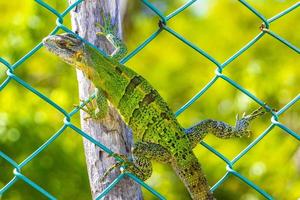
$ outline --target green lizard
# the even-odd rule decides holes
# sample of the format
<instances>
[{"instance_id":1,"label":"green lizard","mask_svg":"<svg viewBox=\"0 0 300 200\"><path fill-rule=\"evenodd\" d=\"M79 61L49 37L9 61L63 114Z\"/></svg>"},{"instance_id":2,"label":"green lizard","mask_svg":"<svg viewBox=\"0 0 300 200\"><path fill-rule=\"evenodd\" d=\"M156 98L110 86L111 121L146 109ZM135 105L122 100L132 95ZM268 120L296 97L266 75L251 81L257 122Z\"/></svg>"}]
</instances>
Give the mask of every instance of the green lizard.
<instances>
[{"instance_id":1,"label":"green lizard","mask_svg":"<svg viewBox=\"0 0 300 200\"><path fill-rule=\"evenodd\" d=\"M207 133L211 133L220 138L224 138L241 137L249 134L248 126L251 120L265 113L261 107L249 115L238 118L234 127L223 122L209 119L204 120L189 128L185 129L177 121L175 116L167 104L159 94L143 77L127 67L118 62L126 53L126 48L122 41L117 37L109 18L104 21L102 32L115 48L115 50L110 57L106 57L70 33L58 35L49 36L43 40L43 43L48 50L58 56L63 60L73 66L83 71L87 78L91 80L97 90L96 100L97 104L97 109L92 109L90 106L84 109L93 118L100 119L106 116L108 109L108 100L116 107L126 123L132 129L134 138L134 147L132 151L133 157L133 162L125 158L121 155L116 155L124 159L127 166L126 170L144 180L148 179L152 173L152 167L151 160L155 160L161 162L170 164L183 182L194 200L210 199L214 199L200 165L192 150L205 136Z\"/></svg>"}]
</instances>

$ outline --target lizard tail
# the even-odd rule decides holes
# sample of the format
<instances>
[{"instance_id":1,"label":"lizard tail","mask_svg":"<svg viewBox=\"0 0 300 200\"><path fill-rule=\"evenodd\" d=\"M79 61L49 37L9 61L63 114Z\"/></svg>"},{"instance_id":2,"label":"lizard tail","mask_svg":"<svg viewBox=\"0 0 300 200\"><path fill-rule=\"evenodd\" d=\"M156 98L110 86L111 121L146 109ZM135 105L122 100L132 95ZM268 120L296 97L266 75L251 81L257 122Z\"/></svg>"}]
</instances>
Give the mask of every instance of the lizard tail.
<instances>
[{"instance_id":1,"label":"lizard tail","mask_svg":"<svg viewBox=\"0 0 300 200\"><path fill-rule=\"evenodd\" d=\"M172 166L175 171L180 178L181 179L188 190L193 200L212 200L216 199L213 196L212 192L210 192L210 188L208 185L207 181L199 163L193 152L185 152L180 156L176 157L174 161L172 162Z\"/></svg>"}]
</instances>

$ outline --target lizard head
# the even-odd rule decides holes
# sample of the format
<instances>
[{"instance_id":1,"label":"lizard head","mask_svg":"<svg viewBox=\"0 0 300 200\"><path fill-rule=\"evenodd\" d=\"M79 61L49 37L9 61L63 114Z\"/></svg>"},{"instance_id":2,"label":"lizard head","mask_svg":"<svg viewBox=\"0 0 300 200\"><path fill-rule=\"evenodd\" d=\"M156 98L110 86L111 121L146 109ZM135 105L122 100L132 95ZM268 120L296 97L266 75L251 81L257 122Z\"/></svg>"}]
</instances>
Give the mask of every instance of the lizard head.
<instances>
[{"instance_id":1,"label":"lizard head","mask_svg":"<svg viewBox=\"0 0 300 200\"><path fill-rule=\"evenodd\" d=\"M52 35L47 37L43 39L43 43L46 48L51 52L58 56L62 59L67 63L73 65L74 65L79 68L80 68L80 63L82 63L84 55L84 43L73 35L74 34L68 33L63 33L65 34L56 35Z\"/></svg>"}]
</instances>

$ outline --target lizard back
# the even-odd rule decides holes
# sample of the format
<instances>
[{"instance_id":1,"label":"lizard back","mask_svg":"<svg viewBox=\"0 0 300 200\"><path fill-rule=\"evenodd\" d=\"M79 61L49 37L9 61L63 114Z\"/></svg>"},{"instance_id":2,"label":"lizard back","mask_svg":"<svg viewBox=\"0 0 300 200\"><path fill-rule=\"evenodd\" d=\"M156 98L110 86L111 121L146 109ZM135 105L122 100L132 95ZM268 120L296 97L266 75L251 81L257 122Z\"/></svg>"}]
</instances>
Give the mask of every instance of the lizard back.
<instances>
[{"instance_id":1,"label":"lizard back","mask_svg":"<svg viewBox=\"0 0 300 200\"><path fill-rule=\"evenodd\" d=\"M119 83L115 83L116 79L112 79L106 83L102 84L102 89L106 91L108 100L113 103L115 107L117 107L124 120L134 133L134 138L135 142L140 141L149 142L159 144L167 148L172 153L176 154L179 149L183 151L188 149L187 145L189 141L181 126L179 124L175 116L164 100L160 95L150 84L147 80L129 68L114 61L111 73L114 77L118 76ZM122 85L117 90L112 88L118 85ZM117 91L112 95L110 95L110 91Z\"/></svg>"}]
</instances>

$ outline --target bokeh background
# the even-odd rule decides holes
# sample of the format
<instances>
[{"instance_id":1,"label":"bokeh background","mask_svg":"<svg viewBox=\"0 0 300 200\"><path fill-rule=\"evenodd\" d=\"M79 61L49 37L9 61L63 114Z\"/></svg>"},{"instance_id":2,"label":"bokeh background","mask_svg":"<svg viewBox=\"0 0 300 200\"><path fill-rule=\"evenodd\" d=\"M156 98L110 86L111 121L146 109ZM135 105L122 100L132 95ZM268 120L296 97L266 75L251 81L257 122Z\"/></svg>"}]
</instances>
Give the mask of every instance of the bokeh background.
<instances>
[{"instance_id":1,"label":"bokeh background","mask_svg":"<svg viewBox=\"0 0 300 200\"><path fill-rule=\"evenodd\" d=\"M166 32L163 32L144 49L126 64L149 80L165 99L175 112L204 86L214 75L215 66L202 56ZM242 4L233 0L200 0L168 22L169 26L222 63L258 34L261 21ZM279 109L299 94L300 72L298 54L270 36L266 35L225 69L224 73L274 108ZM63 116L46 103L12 80L9 85L0 93L0 150L20 163L57 131L63 124ZM300 199L300 142L278 128L274 128L269 134L235 165L235 169L277 199ZM81 136L68 129L59 138L22 170L25 175L59 199L91 199ZM55 28L55 17L32 0L12 0L8 1L0 0L0 56L13 64L27 53ZM79 104L75 70L42 48L16 70L16 74L32 86L50 98L67 111L71 111L74 104ZM236 113L250 112L258 107L255 102L226 82L220 79L197 101L177 118L184 127L188 127L206 118L220 119L234 125ZM158 17L138 1L129 1L124 21L124 36L130 52L157 29ZM253 134L246 138L222 140L209 135L204 140L224 155L231 160L270 125L270 114L255 120L251 127ZM153 176L146 182L169 199L189 199L189 195L180 181L168 166L155 163ZM214 193L218 199L232 199L253 200L264 199L261 195L235 177L230 177ZM300 30L299 22L300 13L298 8L270 25L272 30L295 45L300 46L299 34ZM203 167L210 185L214 185L225 173L225 163L199 144L195 151ZM293 0L248 0L247 2L269 18L298 2ZM22 181L18 182L1 197L6 200L47 199ZM296 132L300 133L300 107L298 102L280 117L280 121ZM185 0L154 0L152 1L163 13L168 14L186 2ZM13 177L12 167L0 158L0 189ZM67 1L49 0L46 2L59 11L63 11L67 6ZM0 64L0 83L6 78L6 68ZM79 118L78 114L71 119L79 127ZM145 199L156 199L151 194L145 191ZM70 26L70 20L68 15L64 23Z\"/></svg>"}]
</instances>

